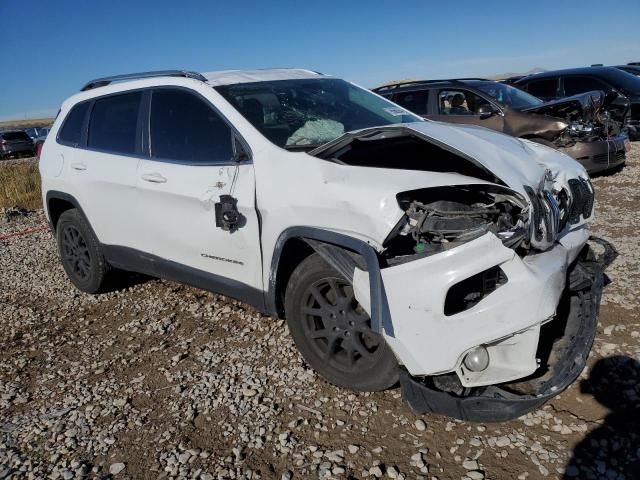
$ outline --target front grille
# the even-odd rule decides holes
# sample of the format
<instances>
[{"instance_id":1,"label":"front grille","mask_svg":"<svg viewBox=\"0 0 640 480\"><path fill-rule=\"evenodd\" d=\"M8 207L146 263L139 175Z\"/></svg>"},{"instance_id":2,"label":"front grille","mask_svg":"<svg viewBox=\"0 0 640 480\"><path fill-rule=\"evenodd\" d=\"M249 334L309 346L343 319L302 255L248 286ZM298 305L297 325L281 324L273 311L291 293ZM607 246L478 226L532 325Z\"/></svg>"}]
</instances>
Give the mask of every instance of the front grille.
<instances>
[{"instance_id":1,"label":"front grille","mask_svg":"<svg viewBox=\"0 0 640 480\"><path fill-rule=\"evenodd\" d=\"M609 159L609 156L606 152L605 154L601 154L595 155L592 157L594 163L608 163Z\"/></svg>"},{"instance_id":2,"label":"front grille","mask_svg":"<svg viewBox=\"0 0 640 480\"><path fill-rule=\"evenodd\" d=\"M594 202L594 195L593 188L588 180L580 178L578 179L571 179L568 181L572 196L572 200L569 215L569 222L572 224L578 223L581 215L586 219L591 216Z\"/></svg>"},{"instance_id":3,"label":"front grille","mask_svg":"<svg viewBox=\"0 0 640 480\"><path fill-rule=\"evenodd\" d=\"M605 153L592 156L592 159L594 163L606 164L610 162L619 161L625 159L625 153L624 146L622 143L622 146L616 145L616 150L614 154L613 150L609 153ZM588 159L588 157L581 157L584 159Z\"/></svg>"}]
</instances>

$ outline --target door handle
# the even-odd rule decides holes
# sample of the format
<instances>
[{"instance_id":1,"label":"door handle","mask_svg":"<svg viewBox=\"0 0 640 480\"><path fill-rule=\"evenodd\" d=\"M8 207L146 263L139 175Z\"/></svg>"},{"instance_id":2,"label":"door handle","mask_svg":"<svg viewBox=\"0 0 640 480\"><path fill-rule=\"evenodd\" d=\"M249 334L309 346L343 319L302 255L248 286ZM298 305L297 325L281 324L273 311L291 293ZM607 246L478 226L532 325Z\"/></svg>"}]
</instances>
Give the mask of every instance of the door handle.
<instances>
[{"instance_id":1,"label":"door handle","mask_svg":"<svg viewBox=\"0 0 640 480\"><path fill-rule=\"evenodd\" d=\"M160 174L158 173L149 173L147 174L143 174L142 177L143 180L152 183L164 183L168 180Z\"/></svg>"},{"instance_id":2,"label":"door handle","mask_svg":"<svg viewBox=\"0 0 640 480\"><path fill-rule=\"evenodd\" d=\"M78 171L83 171L87 169L86 165L84 163L80 162L76 162L71 164L71 168Z\"/></svg>"}]
</instances>

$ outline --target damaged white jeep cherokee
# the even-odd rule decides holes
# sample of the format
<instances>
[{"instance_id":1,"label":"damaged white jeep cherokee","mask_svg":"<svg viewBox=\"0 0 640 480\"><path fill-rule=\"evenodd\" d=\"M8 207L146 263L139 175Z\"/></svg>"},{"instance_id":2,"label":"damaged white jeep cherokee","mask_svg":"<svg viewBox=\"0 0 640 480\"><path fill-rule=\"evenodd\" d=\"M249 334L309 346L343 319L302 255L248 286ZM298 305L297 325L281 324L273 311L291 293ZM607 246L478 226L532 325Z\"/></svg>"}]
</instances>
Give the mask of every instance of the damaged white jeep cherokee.
<instances>
[{"instance_id":1,"label":"damaged white jeep cherokee","mask_svg":"<svg viewBox=\"0 0 640 480\"><path fill-rule=\"evenodd\" d=\"M306 70L280 69L201 74L181 71L148 72L93 80L63 105L42 152L40 166L44 201L66 273L82 292L104 290L114 268L180 281L242 300L271 315L285 317L296 344L306 361L329 382L359 390L381 390L400 382L406 402L417 412L431 411L469 420L505 420L529 411L570 385L581 372L595 336L603 275L586 250L594 193L584 169L576 161L550 148L481 128L425 121L373 93L345 81Z\"/></svg>"}]
</instances>

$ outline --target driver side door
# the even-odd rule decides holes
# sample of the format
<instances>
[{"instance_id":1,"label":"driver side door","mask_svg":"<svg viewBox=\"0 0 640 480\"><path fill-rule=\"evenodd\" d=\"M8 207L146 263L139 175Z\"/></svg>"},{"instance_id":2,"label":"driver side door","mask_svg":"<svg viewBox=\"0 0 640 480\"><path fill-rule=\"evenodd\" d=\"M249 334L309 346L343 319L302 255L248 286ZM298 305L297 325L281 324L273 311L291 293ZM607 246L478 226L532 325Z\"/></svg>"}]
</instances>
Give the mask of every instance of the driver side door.
<instances>
[{"instance_id":1,"label":"driver side door","mask_svg":"<svg viewBox=\"0 0 640 480\"><path fill-rule=\"evenodd\" d=\"M259 222L255 202L255 174L248 147L242 143L239 135L207 99L189 89L177 87L158 87L151 90L149 102L148 142L149 157L139 163L137 185L139 204L135 207L141 211L139 229L144 232L144 252L151 254L157 275L187 283L255 304L254 300L262 295L261 263ZM223 228L217 206L225 199L230 199L239 219L234 228ZM242 149L244 156L239 154L238 149Z\"/></svg>"}]
</instances>

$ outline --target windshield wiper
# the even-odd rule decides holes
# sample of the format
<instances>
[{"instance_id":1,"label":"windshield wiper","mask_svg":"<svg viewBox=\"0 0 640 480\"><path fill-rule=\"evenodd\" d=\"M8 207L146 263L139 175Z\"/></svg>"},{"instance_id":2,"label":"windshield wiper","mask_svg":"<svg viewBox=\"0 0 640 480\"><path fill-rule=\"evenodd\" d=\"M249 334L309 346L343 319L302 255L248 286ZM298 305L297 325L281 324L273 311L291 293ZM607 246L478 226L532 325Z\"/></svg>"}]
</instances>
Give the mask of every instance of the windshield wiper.
<instances>
[{"instance_id":1,"label":"windshield wiper","mask_svg":"<svg viewBox=\"0 0 640 480\"><path fill-rule=\"evenodd\" d=\"M304 145L287 145L283 146L284 149L294 151L309 151L314 149L322 145L323 144L306 144Z\"/></svg>"}]
</instances>

